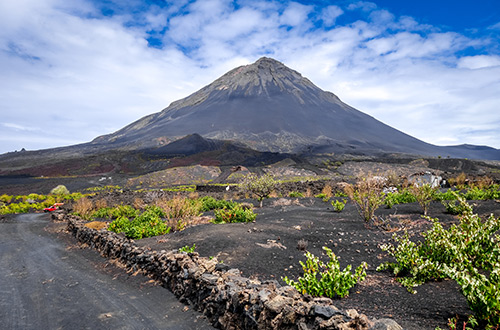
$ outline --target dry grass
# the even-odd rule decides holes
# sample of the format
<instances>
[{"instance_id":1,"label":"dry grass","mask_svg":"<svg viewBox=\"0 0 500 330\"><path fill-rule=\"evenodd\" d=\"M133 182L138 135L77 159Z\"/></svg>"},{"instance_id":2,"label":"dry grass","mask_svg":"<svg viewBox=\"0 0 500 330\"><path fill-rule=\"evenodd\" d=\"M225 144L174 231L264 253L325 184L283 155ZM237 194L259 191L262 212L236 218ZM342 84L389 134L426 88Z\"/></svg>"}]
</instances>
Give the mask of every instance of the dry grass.
<instances>
[{"instance_id":1,"label":"dry grass","mask_svg":"<svg viewBox=\"0 0 500 330\"><path fill-rule=\"evenodd\" d=\"M301 206L301 205L298 199L291 199L281 198L276 200L275 199L272 203L273 208L274 207L287 206L294 205Z\"/></svg>"},{"instance_id":2,"label":"dry grass","mask_svg":"<svg viewBox=\"0 0 500 330\"><path fill-rule=\"evenodd\" d=\"M305 191L304 197L314 197L313 193L312 192L311 188L307 188L306 193Z\"/></svg>"},{"instance_id":3,"label":"dry grass","mask_svg":"<svg viewBox=\"0 0 500 330\"><path fill-rule=\"evenodd\" d=\"M475 178L471 184L471 185L480 189L486 189L490 187L494 184L494 180L491 178L487 176L481 176L476 178Z\"/></svg>"},{"instance_id":4,"label":"dry grass","mask_svg":"<svg viewBox=\"0 0 500 330\"><path fill-rule=\"evenodd\" d=\"M155 205L161 208L166 213L167 221L167 226L171 227L173 231L181 231L188 227L198 224L208 222L205 217L200 217L201 202L180 196L177 196L172 199L162 198L155 201Z\"/></svg>"},{"instance_id":5,"label":"dry grass","mask_svg":"<svg viewBox=\"0 0 500 330\"><path fill-rule=\"evenodd\" d=\"M101 199L96 200L94 203L94 207L95 209L99 209L108 207L108 204L106 200L101 198Z\"/></svg>"},{"instance_id":6,"label":"dry grass","mask_svg":"<svg viewBox=\"0 0 500 330\"><path fill-rule=\"evenodd\" d=\"M197 192L190 192L188 196L188 198L194 200L199 198L199 193Z\"/></svg>"},{"instance_id":7,"label":"dry grass","mask_svg":"<svg viewBox=\"0 0 500 330\"><path fill-rule=\"evenodd\" d=\"M104 222L98 221L91 221L93 222L86 223L85 226L86 227L93 229L98 230L104 229L108 227L108 224Z\"/></svg>"},{"instance_id":8,"label":"dry grass","mask_svg":"<svg viewBox=\"0 0 500 330\"><path fill-rule=\"evenodd\" d=\"M250 203L246 202L242 202L241 204L240 202L240 207L243 209L248 209L252 210L254 207L254 205Z\"/></svg>"},{"instance_id":9,"label":"dry grass","mask_svg":"<svg viewBox=\"0 0 500 330\"><path fill-rule=\"evenodd\" d=\"M321 193L324 194L325 198L329 198L328 199L332 198L333 194L332 193L332 189L331 185L327 184L323 187Z\"/></svg>"},{"instance_id":10,"label":"dry grass","mask_svg":"<svg viewBox=\"0 0 500 330\"><path fill-rule=\"evenodd\" d=\"M359 213L365 221L375 220L375 210L382 204L384 199L382 191L384 182L377 177L364 177L354 185L348 184L344 185L344 191L357 207Z\"/></svg>"},{"instance_id":11,"label":"dry grass","mask_svg":"<svg viewBox=\"0 0 500 330\"><path fill-rule=\"evenodd\" d=\"M281 197L280 194L279 194L274 190L269 194L269 198L277 198Z\"/></svg>"},{"instance_id":12,"label":"dry grass","mask_svg":"<svg viewBox=\"0 0 500 330\"><path fill-rule=\"evenodd\" d=\"M300 239L297 243L297 249L300 251L306 251L308 246L308 241L304 239Z\"/></svg>"},{"instance_id":13,"label":"dry grass","mask_svg":"<svg viewBox=\"0 0 500 330\"><path fill-rule=\"evenodd\" d=\"M156 205L164 210L168 219L176 219L194 217L200 215L200 210L201 206L200 202L191 200L181 196L177 196L169 200L164 198L155 201L155 205Z\"/></svg>"},{"instance_id":14,"label":"dry grass","mask_svg":"<svg viewBox=\"0 0 500 330\"><path fill-rule=\"evenodd\" d=\"M145 209L147 205L142 198L140 198L136 197L133 202L133 207L136 209L141 209L141 210Z\"/></svg>"},{"instance_id":15,"label":"dry grass","mask_svg":"<svg viewBox=\"0 0 500 330\"><path fill-rule=\"evenodd\" d=\"M91 200L85 197L81 198L81 199L77 200L73 206L74 211L78 213L82 218L87 219L91 215L94 210L94 208L93 204Z\"/></svg>"},{"instance_id":16,"label":"dry grass","mask_svg":"<svg viewBox=\"0 0 500 330\"><path fill-rule=\"evenodd\" d=\"M181 231L189 227L195 226L198 225L210 223L213 219L212 217L206 216L193 216L193 217L178 219L170 219L166 221L167 226L172 228L173 231Z\"/></svg>"},{"instance_id":17,"label":"dry grass","mask_svg":"<svg viewBox=\"0 0 500 330\"><path fill-rule=\"evenodd\" d=\"M397 187L403 184L402 179L395 171L391 170L391 171L386 172L384 176L385 177L387 178L387 183L386 181L387 186L392 187Z\"/></svg>"},{"instance_id":18,"label":"dry grass","mask_svg":"<svg viewBox=\"0 0 500 330\"><path fill-rule=\"evenodd\" d=\"M458 189L465 189L467 181L468 181L467 175L463 172L461 173L455 177L452 177L448 180L450 184L451 185L455 186Z\"/></svg>"}]
</instances>

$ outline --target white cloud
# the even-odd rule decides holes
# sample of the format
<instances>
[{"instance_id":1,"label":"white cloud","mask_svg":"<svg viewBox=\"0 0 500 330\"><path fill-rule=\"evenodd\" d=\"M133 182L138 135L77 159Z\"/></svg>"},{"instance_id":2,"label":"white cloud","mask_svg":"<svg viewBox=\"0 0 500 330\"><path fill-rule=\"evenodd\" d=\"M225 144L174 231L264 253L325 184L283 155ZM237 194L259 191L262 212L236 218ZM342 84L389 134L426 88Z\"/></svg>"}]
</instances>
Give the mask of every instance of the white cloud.
<instances>
[{"instance_id":1,"label":"white cloud","mask_svg":"<svg viewBox=\"0 0 500 330\"><path fill-rule=\"evenodd\" d=\"M186 96L214 80L236 66L249 63L264 55L274 57L309 78L321 88L334 92L347 103L398 129L431 143L468 143L487 144L500 148L500 136L494 132L499 123L500 57L496 54L484 54L488 40L468 38L458 33L444 33L428 25L422 25L411 17L397 17L385 10L377 10L375 3L359 1L346 7L330 6L323 8L291 2L257 1L243 0L236 2L226 0L169 1L166 7L151 6L145 11L128 13L122 8L119 15L105 17L90 1L36 0L7 1L0 2L0 103L3 127L0 137L0 152L23 148L31 149L50 147L88 141L99 135L112 132L143 116L160 110L173 101ZM360 17L345 25L338 25L337 20L345 11L369 13L367 20ZM482 46L482 55L459 56L461 50ZM159 48L149 47L147 40L151 35L162 39L163 43Z\"/></svg>"},{"instance_id":2,"label":"white cloud","mask_svg":"<svg viewBox=\"0 0 500 330\"><path fill-rule=\"evenodd\" d=\"M489 27L489 29L496 30L500 30L500 22L497 23Z\"/></svg>"},{"instance_id":3,"label":"white cloud","mask_svg":"<svg viewBox=\"0 0 500 330\"><path fill-rule=\"evenodd\" d=\"M13 130L22 131L36 131L41 129L34 127L30 127L17 124L13 123L2 123L2 127L3 126L6 128L15 129Z\"/></svg>"},{"instance_id":4,"label":"white cloud","mask_svg":"<svg viewBox=\"0 0 500 330\"><path fill-rule=\"evenodd\" d=\"M377 7L377 5L376 4L372 2L362 1L358 1L350 4L347 7L348 10L354 10L361 9L362 11L369 12L376 9Z\"/></svg>"},{"instance_id":5,"label":"white cloud","mask_svg":"<svg viewBox=\"0 0 500 330\"><path fill-rule=\"evenodd\" d=\"M300 26L306 22L308 14L313 10L312 6L308 6L293 2L288 5L288 6L284 11L280 17L280 22L282 25L286 25L294 27Z\"/></svg>"},{"instance_id":6,"label":"white cloud","mask_svg":"<svg viewBox=\"0 0 500 330\"><path fill-rule=\"evenodd\" d=\"M321 18L326 26L331 26L335 25L336 19L344 13L344 11L339 7L335 5L331 5L329 6L324 8L321 13Z\"/></svg>"},{"instance_id":7,"label":"white cloud","mask_svg":"<svg viewBox=\"0 0 500 330\"><path fill-rule=\"evenodd\" d=\"M476 69L487 68L496 66L500 66L500 56L476 55L478 56L468 56L460 58L457 65L459 68L472 69Z\"/></svg>"}]
</instances>

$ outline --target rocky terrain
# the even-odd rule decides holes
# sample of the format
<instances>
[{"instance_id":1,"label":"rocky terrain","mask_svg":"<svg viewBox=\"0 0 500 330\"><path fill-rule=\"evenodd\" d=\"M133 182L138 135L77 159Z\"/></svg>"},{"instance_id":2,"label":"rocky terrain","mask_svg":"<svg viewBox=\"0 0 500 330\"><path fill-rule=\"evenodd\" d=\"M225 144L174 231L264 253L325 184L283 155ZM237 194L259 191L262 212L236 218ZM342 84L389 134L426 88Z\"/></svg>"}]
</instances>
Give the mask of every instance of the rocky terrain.
<instances>
[{"instance_id":1,"label":"rocky terrain","mask_svg":"<svg viewBox=\"0 0 500 330\"><path fill-rule=\"evenodd\" d=\"M181 231L159 236L137 240L133 244L146 251L177 251L180 247L196 245L196 253L208 260L214 258L228 268L237 268L232 276L242 276L256 283L277 283L278 287L285 285L282 279L285 275L294 279L303 274L299 261L305 261L304 252L309 251L324 259L323 246L330 247L339 258L342 268L350 264L355 267L364 262L368 262L368 275L366 280L355 286L347 298L337 299L327 303L342 310L353 309L367 316L370 320L391 318L408 330L426 329L433 330L438 326L445 328L448 319L456 316L463 321L472 313L458 287L453 281L447 280L429 282L417 288L417 294L412 294L394 280L394 276L388 271L379 272L374 269L383 262L391 259L380 249L380 245L392 241L391 237L395 233L401 234L406 231L415 238L430 227L430 222L422 217L422 210L417 203L402 204L389 208L380 207L376 212L379 223L366 224L361 218L353 204L348 202L343 212L334 212L330 203L314 197L291 198L287 197L277 197L266 200L262 209L254 199L240 199L243 195L223 189L208 191L202 190L195 192L197 196L211 195L221 198L237 198L241 202L254 203L257 217L253 223L215 224L204 222ZM164 197L171 198L183 193L175 192L131 192L119 192L93 197L97 199L105 199L107 204L131 204L138 198L151 204L155 199ZM336 189L338 181L323 181L285 184L277 189L278 193L285 196L294 191L313 195L321 192L326 184ZM472 201L475 211L484 218L490 214L500 218L500 205L497 200ZM448 214L441 202L432 202L428 216L439 218L445 227L458 221L456 216ZM183 301L198 306L195 301L184 293L178 293ZM239 322L234 314L229 314L227 322ZM287 301L292 297L298 298L293 295L285 294ZM209 211L205 216L214 216ZM241 304L250 304L245 299ZM348 200L341 197L336 200ZM198 307L202 311L207 307Z\"/></svg>"}]
</instances>

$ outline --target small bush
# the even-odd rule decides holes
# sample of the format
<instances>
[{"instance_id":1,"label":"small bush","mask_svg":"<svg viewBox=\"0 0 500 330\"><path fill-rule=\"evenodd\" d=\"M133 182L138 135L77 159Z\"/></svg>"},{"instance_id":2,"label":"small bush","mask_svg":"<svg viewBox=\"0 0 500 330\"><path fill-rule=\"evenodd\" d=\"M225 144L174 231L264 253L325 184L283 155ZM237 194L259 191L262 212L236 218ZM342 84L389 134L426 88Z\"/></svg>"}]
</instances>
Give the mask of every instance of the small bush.
<instances>
[{"instance_id":1,"label":"small bush","mask_svg":"<svg viewBox=\"0 0 500 330\"><path fill-rule=\"evenodd\" d=\"M409 187L410 191L417 201L421 207L423 211L424 216L427 216L430 203L432 202L435 196L437 188L432 188L430 184L426 184L418 185L416 184Z\"/></svg>"},{"instance_id":2,"label":"small bush","mask_svg":"<svg viewBox=\"0 0 500 330\"><path fill-rule=\"evenodd\" d=\"M366 222L374 219L376 209L384 202L384 195L382 191L383 186L380 181L373 178L364 178L354 186L349 184L344 187L345 191L349 198L353 201L357 208L359 213Z\"/></svg>"},{"instance_id":3,"label":"small bush","mask_svg":"<svg viewBox=\"0 0 500 330\"><path fill-rule=\"evenodd\" d=\"M337 190L334 196L335 197L348 197L348 195L343 191Z\"/></svg>"},{"instance_id":4,"label":"small bush","mask_svg":"<svg viewBox=\"0 0 500 330\"><path fill-rule=\"evenodd\" d=\"M330 197L327 196L329 195L322 193L320 193L314 196L317 198L321 198L324 202L328 202L330 198Z\"/></svg>"},{"instance_id":5,"label":"small bush","mask_svg":"<svg viewBox=\"0 0 500 330\"><path fill-rule=\"evenodd\" d=\"M349 295L349 290L357 283L364 280L366 277L367 264L363 262L360 266L357 267L354 274L351 273L352 266L348 265L345 269L341 271L338 259L331 249L324 247L323 248L330 260L326 265L310 252L306 252L306 262L299 261L304 271L304 276L298 278L297 282L285 277L282 280L289 285L294 287L303 294L307 293L313 296L325 296L331 298L340 297L342 298Z\"/></svg>"},{"instance_id":6,"label":"small bush","mask_svg":"<svg viewBox=\"0 0 500 330\"><path fill-rule=\"evenodd\" d=\"M124 232L130 225L130 221L128 218L124 217L119 217L110 223L108 227L108 230L111 231L118 233Z\"/></svg>"},{"instance_id":7,"label":"small bush","mask_svg":"<svg viewBox=\"0 0 500 330\"><path fill-rule=\"evenodd\" d=\"M200 208L201 212L205 212L217 209L230 208L232 208L237 205L237 203L230 201L222 200L218 200L210 196L206 196L198 199L201 203L201 207Z\"/></svg>"},{"instance_id":8,"label":"small bush","mask_svg":"<svg viewBox=\"0 0 500 330\"><path fill-rule=\"evenodd\" d=\"M466 200L484 200L489 199L490 196L489 195L488 190L484 190L480 188L474 187L472 187L465 192L464 196Z\"/></svg>"},{"instance_id":9,"label":"small bush","mask_svg":"<svg viewBox=\"0 0 500 330\"><path fill-rule=\"evenodd\" d=\"M107 207L101 208L92 213L91 217L94 218L115 219L121 217L133 218L139 215L139 211L135 209L129 205L119 205L114 207Z\"/></svg>"},{"instance_id":10,"label":"small bush","mask_svg":"<svg viewBox=\"0 0 500 330\"><path fill-rule=\"evenodd\" d=\"M189 199L182 197L177 196L170 200L163 200L157 201L157 205L159 209L163 211L164 216L170 219L183 219L191 217L199 216L201 212L201 202Z\"/></svg>"},{"instance_id":11,"label":"small bush","mask_svg":"<svg viewBox=\"0 0 500 330\"><path fill-rule=\"evenodd\" d=\"M331 185L327 184L322 188L321 195L322 193L324 197L321 198L326 199L327 199L327 201L333 196L332 192L332 188Z\"/></svg>"},{"instance_id":12,"label":"small bush","mask_svg":"<svg viewBox=\"0 0 500 330\"><path fill-rule=\"evenodd\" d=\"M405 189L400 192L393 192L395 193L390 192L385 195L384 200L385 205L386 204L387 208L391 208L395 205L400 204L412 203L417 201L415 197L409 190Z\"/></svg>"},{"instance_id":13,"label":"small bush","mask_svg":"<svg viewBox=\"0 0 500 330\"><path fill-rule=\"evenodd\" d=\"M346 200L341 201L337 200L335 200L331 202L333 208L335 212L340 212L344 209L346 204Z\"/></svg>"},{"instance_id":14,"label":"small bush","mask_svg":"<svg viewBox=\"0 0 500 330\"><path fill-rule=\"evenodd\" d=\"M102 198L100 199L98 199L94 201L94 205L96 209L99 209L108 207L108 204L106 200Z\"/></svg>"},{"instance_id":15,"label":"small bush","mask_svg":"<svg viewBox=\"0 0 500 330\"><path fill-rule=\"evenodd\" d=\"M300 251L305 251L307 249L308 245L308 241L304 239L300 239L297 243L297 249Z\"/></svg>"},{"instance_id":16,"label":"small bush","mask_svg":"<svg viewBox=\"0 0 500 330\"><path fill-rule=\"evenodd\" d=\"M126 237L133 239L139 239L167 234L172 229L164 223L158 214L159 212L154 208L150 208L131 221L126 217L123 216L116 219L109 225L108 230L118 233L123 232Z\"/></svg>"},{"instance_id":17,"label":"small bush","mask_svg":"<svg viewBox=\"0 0 500 330\"><path fill-rule=\"evenodd\" d=\"M136 209L140 210L144 210L147 206L147 205L142 198L136 197L133 202L133 207Z\"/></svg>"},{"instance_id":18,"label":"small bush","mask_svg":"<svg viewBox=\"0 0 500 330\"><path fill-rule=\"evenodd\" d=\"M194 243L192 247L191 245L191 247L187 245L181 248L179 248L179 252L191 253L195 252L196 246Z\"/></svg>"},{"instance_id":19,"label":"small bush","mask_svg":"<svg viewBox=\"0 0 500 330\"><path fill-rule=\"evenodd\" d=\"M50 191L50 194L57 195L69 195L70 193L68 189L63 185L58 185Z\"/></svg>"},{"instance_id":20,"label":"small bush","mask_svg":"<svg viewBox=\"0 0 500 330\"><path fill-rule=\"evenodd\" d=\"M487 176L482 176L477 178L469 185L476 187L480 189L487 189L492 186L494 185L494 180L491 178Z\"/></svg>"},{"instance_id":21,"label":"small bush","mask_svg":"<svg viewBox=\"0 0 500 330\"><path fill-rule=\"evenodd\" d=\"M461 173L455 177L449 178L448 183L449 181L450 185L455 186L457 189L462 190L466 188L466 185L468 181L467 176L463 171L462 173Z\"/></svg>"},{"instance_id":22,"label":"small bush","mask_svg":"<svg viewBox=\"0 0 500 330\"><path fill-rule=\"evenodd\" d=\"M261 207L262 207L264 198L268 198L271 193L275 188L277 184L277 182L271 174L267 174L260 176L255 175L257 174L250 174L245 177L243 181L240 185L240 189L244 192L249 192L256 195Z\"/></svg>"},{"instance_id":23,"label":"small bush","mask_svg":"<svg viewBox=\"0 0 500 330\"><path fill-rule=\"evenodd\" d=\"M10 203L12 200L13 196L4 194L3 193L0 197L0 201L6 203Z\"/></svg>"},{"instance_id":24,"label":"small bush","mask_svg":"<svg viewBox=\"0 0 500 330\"><path fill-rule=\"evenodd\" d=\"M465 213L468 209L468 208L463 205L463 204L456 200L452 200L454 201L442 201L442 204L445 206L447 213L455 215L457 215ZM457 197L458 199L458 194Z\"/></svg>"},{"instance_id":25,"label":"small bush","mask_svg":"<svg viewBox=\"0 0 500 330\"><path fill-rule=\"evenodd\" d=\"M436 193L434 197L435 200L440 201L447 201L456 200L457 198L456 192L450 189L447 190L447 191L443 193L443 192L436 191Z\"/></svg>"},{"instance_id":26,"label":"small bush","mask_svg":"<svg viewBox=\"0 0 500 330\"><path fill-rule=\"evenodd\" d=\"M215 218L214 223L226 223L247 222L251 222L255 220L256 214L250 209L244 209L240 206L236 206L230 209L223 209L215 210Z\"/></svg>"},{"instance_id":27,"label":"small bush","mask_svg":"<svg viewBox=\"0 0 500 330\"><path fill-rule=\"evenodd\" d=\"M91 200L85 197L78 200L74 203L73 208L74 213L84 219L88 220L92 217L91 216L94 211L93 204Z\"/></svg>"},{"instance_id":28,"label":"small bush","mask_svg":"<svg viewBox=\"0 0 500 330\"><path fill-rule=\"evenodd\" d=\"M294 198L300 198L304 197L304 194L303 194L299 192L293 191L289 193L289 197Z\"/></svg>"},{"instance_id":29,"label":"small bush","mask_svg":"<svg viewBox=\"0 0 500 330\"><path fill-rule=\"evenodd\" d=\"M475 327L478 325L477 320L473 317L475 316L469 315L468 320L463 322L463 326L462 329L465 330L474 330L474 326ZM458 330L458 322L457 318L452 318L448 319L448 330ZM439 327L436 327L435 330L444 330ZM467 326L469 323L471 327Z\"/></svg>"}]
</instances>

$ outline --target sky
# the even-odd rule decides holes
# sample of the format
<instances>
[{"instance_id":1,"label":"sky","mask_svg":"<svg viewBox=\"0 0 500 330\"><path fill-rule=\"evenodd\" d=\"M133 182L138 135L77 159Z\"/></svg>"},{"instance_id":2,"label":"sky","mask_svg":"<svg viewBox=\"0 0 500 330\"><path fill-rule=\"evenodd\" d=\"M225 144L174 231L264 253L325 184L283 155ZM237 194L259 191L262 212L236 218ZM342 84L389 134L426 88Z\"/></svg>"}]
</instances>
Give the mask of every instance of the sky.
<instances>
[{"instance_id":1,"label":"sky","mask_svg":"<svg viewBox=\"0 0 500 330\"><path fill-rule=\"evenodd\" d=\"M305 76L322 89L335 93L341 100L391 126L424 141L438 145L474 144L500 148L500 0L459 1L455 0L294 1L222 0L1 0L0 5L0 153L24 149L34 150L88 142L100 135L111 133L144 116L164 109L173 101L186 97L237 66L253 63L262 56L272 57Z\"/></svg>"}]
</instances>

